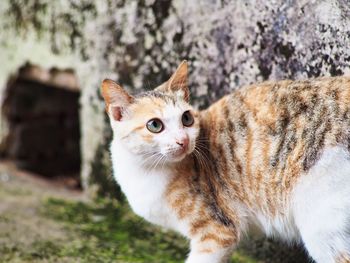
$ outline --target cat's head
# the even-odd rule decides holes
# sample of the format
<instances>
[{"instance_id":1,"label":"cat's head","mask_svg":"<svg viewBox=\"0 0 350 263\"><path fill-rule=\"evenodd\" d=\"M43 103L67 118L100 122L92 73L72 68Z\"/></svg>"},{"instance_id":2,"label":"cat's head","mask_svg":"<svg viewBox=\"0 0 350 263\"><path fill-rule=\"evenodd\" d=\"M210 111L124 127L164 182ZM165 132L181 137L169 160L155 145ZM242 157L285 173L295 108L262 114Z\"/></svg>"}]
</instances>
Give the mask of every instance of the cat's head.
<instances>
[{"instance_id":1,"label":"cat's head","mask_svg":"<svg viewBox=\"0 0 350 263\"><path fill-rule=\"evenodd\" d=\"M143 158L144 162L149 164L153 163L157 160L170 163L177 162L183 159L195 149L196 139L199 133L199 123L198 114L189 104L189 92L187 83L187 62L183 61L169 80L152 91L146 92L133 97L117 84L110 80L104 80L102 84L102 94L106 103L106 110L109 116L115 138L127 148L130 152Z\"/></svg>"}]
</instances>

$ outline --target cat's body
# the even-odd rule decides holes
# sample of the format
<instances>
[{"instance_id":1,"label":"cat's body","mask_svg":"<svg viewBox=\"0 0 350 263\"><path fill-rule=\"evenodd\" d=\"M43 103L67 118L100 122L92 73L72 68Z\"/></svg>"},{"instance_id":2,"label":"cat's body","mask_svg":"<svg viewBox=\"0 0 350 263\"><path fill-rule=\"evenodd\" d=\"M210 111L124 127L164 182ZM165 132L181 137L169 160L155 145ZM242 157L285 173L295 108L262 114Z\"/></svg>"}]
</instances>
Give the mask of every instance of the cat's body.
<instances>
[{"instance_id":1,"label":"cat's body","mask_svg":"<svg viewBox=\"0 0 350 263\"><path fill-rule=\"evenodd\" d=\"M104 83L104 93L115 136L111 146L113 166L116 178L134 211L148 221L180 232L191 240L191 252L186 262L224 262L245 232L253 225L258 227L269 236L277 236L289 242L302 242L311 256L318 262L350 262L350 157L349 153L350 135L350 78L340 77L293 82L287 81L264 83L243 88L224 97L204 111L197 113L185 102L188 95L184 73L188 68L182 64L170 80L155 91L134 99L126 97L127 105L115 104L106 92L111 89L110 83ZM163 129L151 134L145 127L148 118L156 118L163 121ZM156 151L169 146L172 142L181 146L157 155ZM191 111L194 120L190 126L188 120L181 121L181 115Z\"/></svg>"}]
</instances>

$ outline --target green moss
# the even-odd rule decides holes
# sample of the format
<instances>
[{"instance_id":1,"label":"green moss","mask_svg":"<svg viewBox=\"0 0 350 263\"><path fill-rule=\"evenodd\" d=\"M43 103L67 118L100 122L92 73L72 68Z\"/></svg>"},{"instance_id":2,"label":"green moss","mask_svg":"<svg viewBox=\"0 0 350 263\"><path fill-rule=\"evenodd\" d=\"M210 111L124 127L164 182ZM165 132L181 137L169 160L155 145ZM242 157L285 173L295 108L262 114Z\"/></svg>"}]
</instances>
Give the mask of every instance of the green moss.
<instances>
[{"instance_id":1,"label":"green moss","mask_svg":"<svg viewBox=\"0 0 350 263\"><path fill-rule=\"evenodd\" d=\"M37 262L41 260L45 260L50 262L55 259L60 258L60 252L61 246L59 243L55 243L47 240L41 241L36 241L31 244L30 248L22 249L16 245L5 245L0 248L0 254L2 257L0 262Z\"/></svg>"},{"instance_id":2,"label":"green moss","mask_svg":"<svg viewBox=\"0 0 350 263\"><path fill-rule=\"evenodd\" d=\"M59 248L61 256L65 256L78 258L83 262L178 262L184 259L186 255L188 244L184 239L171 232L165 232L149 224L132 214L126 205L123 205L115 201L107 201L105 200L90 204L79 202L71 202L59 199L51 199L46 200L43 212L45 215L56 220L65 222L67 227L76 234L72 241L69 245Z\"/></svg>"},{"instance_id":3,"label":"green moss","mask_svg":"<svg viewBox=\"0 0 350 263\"><path fill-rule=\"evenodd\" d=\"M45 203L43 213L47 216L56 220L65 222L67 227L76 234L69 244L60 248L60 255L65 257L76 258L81 262L160 262L181 262L185 259L188 252L188 241L171 231L165 231L157 227L151 225L133 214L127 206L116 201L104 200L89 204L80 202L71 202L59 199L54 199L50 198ZM232 262L239 263L251 263L258 262L238 250L232 257Z\"/></svg>"}]
</instances>

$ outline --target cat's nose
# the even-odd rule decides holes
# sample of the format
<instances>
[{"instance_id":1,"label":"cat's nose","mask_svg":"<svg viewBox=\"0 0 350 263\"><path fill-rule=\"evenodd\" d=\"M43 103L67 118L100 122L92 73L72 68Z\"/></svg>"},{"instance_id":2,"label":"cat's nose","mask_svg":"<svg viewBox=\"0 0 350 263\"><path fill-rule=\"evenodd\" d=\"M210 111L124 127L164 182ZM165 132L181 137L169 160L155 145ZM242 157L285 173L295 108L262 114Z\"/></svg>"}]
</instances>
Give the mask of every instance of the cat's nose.
<instances>
[{"instance_id":1,"label":"cat's nose","mask_svg":"<svg viewBox=\"0 0 350 263\"><path fill-rule=\"evenodd\" d=\"M189 139L186 135L186 137L184 137L180 139L176 140L176 143L183 148L187 148L189 143Z\"/></svg>"}]
</instances>

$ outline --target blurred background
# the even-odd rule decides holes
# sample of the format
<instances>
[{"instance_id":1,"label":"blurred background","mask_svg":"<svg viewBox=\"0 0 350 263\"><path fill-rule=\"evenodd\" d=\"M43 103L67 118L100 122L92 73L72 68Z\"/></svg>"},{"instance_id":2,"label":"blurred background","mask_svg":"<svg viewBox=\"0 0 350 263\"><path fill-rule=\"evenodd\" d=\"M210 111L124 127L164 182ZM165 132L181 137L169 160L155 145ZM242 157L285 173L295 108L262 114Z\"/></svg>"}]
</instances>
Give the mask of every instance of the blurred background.
<instances>
[{"instance_id":1,"label":"blurred background","mask_svg":"<svg viewBox=\"0 0 350 263\"><path fill-rule=\"evenodd\" d=\"M250 1L200 0L196 1L174 0L1 0L0 6L0 262L181 262L188 251L186 242L175 234L152 227L131 213L123 196L111 176L108 147L111 133L98 87L104 78L112 78L133 93L151 89L167 79L183 59L188 59L190 68L189 81L193 104L201 110L225 94L244 85L256 82L289 78L294 79L350 74L350 0L288 0ZM233 262L308 262L301 248L289 248L283 244L255 236L243 243L233 257Z\"/></svg>"}]
</instances>

